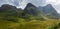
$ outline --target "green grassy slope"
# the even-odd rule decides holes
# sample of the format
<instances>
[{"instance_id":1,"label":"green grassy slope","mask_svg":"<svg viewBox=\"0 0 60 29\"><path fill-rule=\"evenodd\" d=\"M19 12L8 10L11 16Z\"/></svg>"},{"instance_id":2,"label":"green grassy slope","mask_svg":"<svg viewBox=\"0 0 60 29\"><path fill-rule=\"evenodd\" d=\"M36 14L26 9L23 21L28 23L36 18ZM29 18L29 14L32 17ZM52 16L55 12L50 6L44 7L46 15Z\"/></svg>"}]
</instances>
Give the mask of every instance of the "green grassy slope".
<instances>
[{"instance_id":1,"label":"green grassy slope","mask_svg":"<svg viewBox=\"0 0 60 29\"><path fill-rule=\"evenodd\" d=\"M0 20L0 29L54 29L55 25L56 27L60 21L55 20L51 20L41 21L37 20L33 21L35 20L28 22L21 22L23 23L19 22L14 22L2 20Z\"/></svg>"},{"instance_id":2,"label":"green grassy slope","mask_svg":"<svg viewBox=\"0 0 60 29\"><path fill-rule=\"evenodd\" d=\"M0 29L56 29L57 28L57 29L60 28L60 26L58 24L60 23L60 20L58 19L57 20L54 20L54 19L49 19L45 17L44 15L41 13L38 14L38 15L35 16L35 15L27 14L23 12L23 10L12 11L12 10L5 10L4 12L0 12ZM33 14L32 12L34 11L34 14L36 12L37 15L38 11L36 11L37 9L35 10L35 8L31 8L29 11L31 11L31 9L33 9L31 13ZM35 11L34 10L35 10ZM30 12L29 13L30 13Z\"/></svg>"}]
</instances>

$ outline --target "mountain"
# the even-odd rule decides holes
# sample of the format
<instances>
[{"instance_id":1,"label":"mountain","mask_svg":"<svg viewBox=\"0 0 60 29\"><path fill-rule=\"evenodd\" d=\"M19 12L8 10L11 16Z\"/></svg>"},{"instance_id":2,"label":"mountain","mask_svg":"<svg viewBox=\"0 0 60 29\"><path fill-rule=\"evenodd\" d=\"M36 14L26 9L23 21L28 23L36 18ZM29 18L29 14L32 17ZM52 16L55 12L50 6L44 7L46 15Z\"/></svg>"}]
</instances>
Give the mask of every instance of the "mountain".
<instances>
[{"instance_id":1,"label":"mountain","mask_svg":"<svg viewBox=\"0 0 60 29\"><path fill-rule=\"evenodd\" d=\"M40 11L42 11L44 15L45 14L47 16L53 18L51 17L57 18L55 17L59 17L59 15L55 9L53 8L51 4L47 4L49 5L43 7L39 6Z\"/></svg>"},{"instance_id":2,"label":"mountain","mask_svg":"<svg viewBox=\"0 0 60 29\"><path fill-rule=\"evenodd\" d=\"M4 20L11 21L15 22L19 20L17 19L20 18L23 11L21 8L17 8L14 6L7 4L3 4L0 8L0 16L1 18L0 19Z\"/></svg>"},{"instance_id":3,"label":"mountain","mask_svg":"<svg viewBox=\"0 0 60 29\"><path fill-rule=\"evenodd\" d=\"M31 18L34 17L34 19L40 20L42 21L45 20L44 16L43 15L39 9L34 5L30 3L28 3L23 11L25 15L22 16L26 19L27 18ZM28 20L29 19L27 19L27 20ZM30 20L31 20L31 19L30 19ZM32 20L33 20L33 19L32 19Z\"/></svg>"},{"instance_id":4,"label":"mountain","mask_svg":"<svg viewBox=\"0 0 60 29\"><path fill-rule=\"evenodd\" d=\"M25 15L26 14L37 15L40 13L39 9L37 7L30 3L28 3L24 10Z\"/></svg>"},{"instance_id":5,"label":"mountain","mask_svg":"<svg viewBox=\"0 0 60 29\"><path fill-rule=\"evenodd\" d=\"M14 6L7 4L3 4L0 8L0 12L8 10L12 10L15 11L17 8Z\"/></svg>"}]
</instances>

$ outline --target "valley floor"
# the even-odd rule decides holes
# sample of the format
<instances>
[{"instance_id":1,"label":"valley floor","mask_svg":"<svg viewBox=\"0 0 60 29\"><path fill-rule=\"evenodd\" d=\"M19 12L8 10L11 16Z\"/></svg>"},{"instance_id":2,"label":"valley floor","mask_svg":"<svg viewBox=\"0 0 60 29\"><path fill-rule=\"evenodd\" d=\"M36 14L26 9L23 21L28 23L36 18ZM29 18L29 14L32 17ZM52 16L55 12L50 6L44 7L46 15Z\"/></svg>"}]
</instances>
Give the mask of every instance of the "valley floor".
<instances>
[{"instance_id":1,"label":"valley floor","mask_svg":"<svg viewBox=\"0 0 60 29\"><path fill-rule=\"evenodd\" d=\"M0 29L60 29L60 25L59 27L60 24L60 20L45 20L45 21L33 20L29 22L22 22L24 21L20 22L14 22L2 20L0 20Z\"/></svg>"}]
</instances>

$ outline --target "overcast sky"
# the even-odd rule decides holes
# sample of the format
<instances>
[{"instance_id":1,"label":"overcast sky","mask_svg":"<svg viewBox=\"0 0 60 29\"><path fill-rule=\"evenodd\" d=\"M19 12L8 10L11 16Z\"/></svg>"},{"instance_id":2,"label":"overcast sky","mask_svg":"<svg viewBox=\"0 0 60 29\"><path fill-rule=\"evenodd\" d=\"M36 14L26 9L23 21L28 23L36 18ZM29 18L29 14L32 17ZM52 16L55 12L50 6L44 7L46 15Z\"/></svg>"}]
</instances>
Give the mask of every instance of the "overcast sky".
<instances>
[{"instance_id":1,"label":"overcast sky","mask_svg":"<svg viewBox=\"0 0 60 29\"><path fill-rule=\"evenodd\" d=\"M16 7L24 9L24 7L25 7L27 3L31 3L35 5L36 6L44 6L48 4L52 4L52 6L56 9L59 14L60 12L60 0L0 0L0 6L3 4L8 4L16 6Z\"/></svg>"}]
</instances>

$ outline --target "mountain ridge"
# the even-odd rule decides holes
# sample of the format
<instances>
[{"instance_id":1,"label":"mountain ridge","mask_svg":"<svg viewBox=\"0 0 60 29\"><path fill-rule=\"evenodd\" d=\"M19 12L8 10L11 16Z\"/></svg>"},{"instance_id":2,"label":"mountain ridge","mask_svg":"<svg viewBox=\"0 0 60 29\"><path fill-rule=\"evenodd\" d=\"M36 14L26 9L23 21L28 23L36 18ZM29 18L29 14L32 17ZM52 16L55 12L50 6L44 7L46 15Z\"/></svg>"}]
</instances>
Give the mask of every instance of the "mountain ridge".
<instances>
[{"instance_id":1,"label":"mountain ridge","mask_svg":"<svg viewBox=\"0 0 60 29\"><path fill-rule=\"evenodd\" d=\"M28 3L24 10L24 12L29 14L36 15L39 13L39 9L37 7L30 3Z\"/></svg>"},{"instance_id":2,"label":"mountain ridge","mask_svg":"<svg viewBox=\"0 0 60 29\"><path fill-rule=\"evenodd\" d=\"M53 17L60 17L60 16L55 9L56 8L52 8L54 7L50 4L47 5L43 7L40 6L38 7L43 13L44 14L49 17L51 16L51 17L55 16Z\"/></svg>"}]
</instances>

